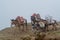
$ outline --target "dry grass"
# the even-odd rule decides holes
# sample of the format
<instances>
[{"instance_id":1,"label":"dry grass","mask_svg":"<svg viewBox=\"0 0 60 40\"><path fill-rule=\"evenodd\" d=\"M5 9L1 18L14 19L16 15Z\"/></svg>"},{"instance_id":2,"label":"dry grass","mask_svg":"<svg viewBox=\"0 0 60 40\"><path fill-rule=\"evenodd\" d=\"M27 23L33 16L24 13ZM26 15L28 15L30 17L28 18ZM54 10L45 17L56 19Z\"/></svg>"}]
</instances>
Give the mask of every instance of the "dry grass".
<instances>
[{"instance_id":1,"label":"dry grass","mask_svg":"<svg viewBox=\"0 0 60 40\"><path fill-rule=\"evenodd\" d=\"M24 36L31 35L29 36L33 39L32 40L34 40L34 38L35 38L33 33L31 29L31 24L29 24L28 29L28 30L24 32L20 30L20 31L15 27L9 28L3 29L5 30L0 31L0 40L22 40L22 36L24 39ZM60 39L60 30L56 30L58 31L54 31L46 32L46 36L45 36L44 40L47 40L51 38L54 39L55 38ZM60 25L59 24L59 26L60 26ZM27 40L27 39L26 38L26 40Z\"/></svg>"}]
</instances>

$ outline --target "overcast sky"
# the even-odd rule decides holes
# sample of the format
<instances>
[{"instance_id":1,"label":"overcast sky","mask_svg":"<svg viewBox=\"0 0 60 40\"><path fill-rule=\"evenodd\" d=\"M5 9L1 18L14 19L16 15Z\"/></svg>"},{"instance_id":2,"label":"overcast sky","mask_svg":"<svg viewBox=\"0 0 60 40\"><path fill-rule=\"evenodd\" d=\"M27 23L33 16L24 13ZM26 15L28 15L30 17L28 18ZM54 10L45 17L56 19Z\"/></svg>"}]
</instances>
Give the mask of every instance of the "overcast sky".
<instances>
[{"instance_id":1,"label":"overcast sky","mask_svg":"<svg viewBox=\"0 0 60 40\"><path fill-rule=\"evenodd\" d=\"M0 0L0 31L2 29L10 26L10 19L13 19L14 18L15 20L16 16L22 16L28 20L29 22L30 20L30 16L34 13L39 13L43 19L46 15L50 15L54 17L53 18L57 19L55 20L60 20L60 0Z\"/></svg>"}]
</instances>

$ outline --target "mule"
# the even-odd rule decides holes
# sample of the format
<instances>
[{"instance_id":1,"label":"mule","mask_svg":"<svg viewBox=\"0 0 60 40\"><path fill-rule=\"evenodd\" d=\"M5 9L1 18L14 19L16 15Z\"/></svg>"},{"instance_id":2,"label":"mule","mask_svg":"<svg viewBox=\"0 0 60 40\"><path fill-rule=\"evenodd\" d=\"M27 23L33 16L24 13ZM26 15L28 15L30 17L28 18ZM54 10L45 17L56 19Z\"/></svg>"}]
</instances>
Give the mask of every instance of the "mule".
<instances>
[{"instance_id":1,"label":"mule","mask_svg":"<svg viewBox=\"0 0 60 40\"><path fill-rule=\"evenodd\" d=\"M53 26L53 30L57 30L56 24L57 25L59 24L54 20L53 19L54 22L53 23L49 23L48 26L51 25Z\"/></svg>"},{"instance_id":2,"label":"mule","mask_svg":"<svg viewBox=\"0 0 60 40\"><path fill-rule=\"evenodd\" d=\"M39 23L41 19L40 15L38 14L34 14L36 15L31 16L31 22L33 30L36 29L37 31L40 27Z\"/></svg>"},{"instance_id":3,"label":"mule","mask_svg":"<svg viewBox=\"0 0 60 40\"><path fill-rule=\"evenodd\" d=\"M23 28L23 32L24 30L24 26L26 26L26 31L27 29L27 19L22 18L24 17L19 17L19 15L16 19L20 27L22 26Z\"/></svg>"}]
</instances>

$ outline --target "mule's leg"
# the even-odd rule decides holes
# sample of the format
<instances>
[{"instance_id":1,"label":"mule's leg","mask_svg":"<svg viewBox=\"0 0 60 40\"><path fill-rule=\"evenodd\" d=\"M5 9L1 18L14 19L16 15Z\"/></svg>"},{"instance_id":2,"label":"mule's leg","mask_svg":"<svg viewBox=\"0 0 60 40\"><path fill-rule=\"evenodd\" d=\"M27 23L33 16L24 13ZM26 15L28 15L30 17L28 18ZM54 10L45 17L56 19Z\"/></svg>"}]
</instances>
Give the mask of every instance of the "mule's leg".
<instances>
[{"instance_id":1,"label":"mule's leg","mask_svg":"<svg viewBox=\"0 0 60 40\"><path fill-rule=\"evenodd\" d=\"M24 24L22 24L23 28L22 31L24 31Z\"/></svg>"},{"instance_id":2,"label":"mule's leg","mask_svg":"<svg viewBox=\"0 0 60 40\"><path fill-rule=\"evenodd\" d=\"M13 25L13 23L11 23L11 28Z\"/></svg>"},{"instance_id":3,"label":"mule's leg","mask_svg":"<svg viewBox=\"0 0 60 40\"><path fill-rule=\"evenodd\" d=\"M20 30L20 25L18 24L16 24L16 27L19 32Z\"/></svg>"},{"instance_id":4,"label":"mule's leg","mask_svg":"<svg viewBox=\"0 0 60 40\"><path fill-rule=\"evenodd\" d=\"M20 31L21 30L20 26L21 27L20 23L18 26Z\"/></svg>"},{"instance_id":5,"label":"mule's leg","mask_svg":"<svg viewBox=\"0 0 60 40\"><path fill-rule=\"evenodd\" d=\"M54 30L57 30L57 28L55 24L53 26Z\"/></svg>"},{"instance_id":6,"label":"mule's leg","mask_svg":"<svg viewBox=\"0 0 60 40\"><path fill-rule=\"evenodd\" d=\"M48 29L49 25L46 25L46 31L50 31Z\"/></svg>"},{"instance_id":7,"label":"mule's leg","mask_svg":"<svg viewBox=\"0 0 60 40\"><path fill-rule=\"evenodd\" d=\"M34 21L31 21L32 28L32 32L35 28L33 27L35 26Z\"/></svg>"},{"instance_id":8,"label":"mule's leg","mask_svg":"<svg viewBox=\"0 0 60 40\"><path fill-rule=\"evenodd\" d=\"M27 23L25 23L26 29L27 30L28 30L27 27Z\"/></svg>"},{"instance_id":9,"label":"mule's leg","mask_svg":"<svg viewBox=\"0 0 60 40\"><path fill-rule=\"evenodd\" d=\"M12 23L11 26L12 28Z\"/></svg>"}]
</instances>

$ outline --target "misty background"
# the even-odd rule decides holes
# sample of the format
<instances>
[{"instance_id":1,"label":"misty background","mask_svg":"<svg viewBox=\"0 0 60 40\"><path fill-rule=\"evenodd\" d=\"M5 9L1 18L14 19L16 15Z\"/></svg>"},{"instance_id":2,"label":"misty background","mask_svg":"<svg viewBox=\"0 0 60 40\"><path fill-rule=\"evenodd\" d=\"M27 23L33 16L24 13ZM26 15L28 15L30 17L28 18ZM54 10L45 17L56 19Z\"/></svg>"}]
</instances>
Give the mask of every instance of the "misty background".
<instances>
[{"instance_id":1,"label":"misty background","mask_svg":"<svg viewBox=\"0 0 60 40\"><path fill-rule=\"evenodd\" d=\"M59 21L60 21L60 0L0 0L0 30L6 28L6 27L10 27L10 21L11 23L10 19L14 19L18 16L22 16L28 20L29 23L30 21L30 16L34 13L39 13L43 19L44 17L45 19L45 16L49 15L53 16L53 18Z\"/></svg>"}]
</instances>

